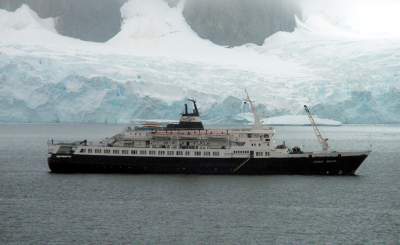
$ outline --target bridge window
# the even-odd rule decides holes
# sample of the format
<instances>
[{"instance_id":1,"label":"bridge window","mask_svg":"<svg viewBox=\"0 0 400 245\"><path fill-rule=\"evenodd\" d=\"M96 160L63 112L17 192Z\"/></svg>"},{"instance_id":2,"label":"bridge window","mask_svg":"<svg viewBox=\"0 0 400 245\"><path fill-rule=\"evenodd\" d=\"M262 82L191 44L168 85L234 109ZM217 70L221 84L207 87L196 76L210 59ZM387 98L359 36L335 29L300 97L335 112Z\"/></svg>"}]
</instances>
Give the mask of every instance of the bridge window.
<instances>
[{"instance_id":1,"label":"bridge window","mask_svg":"<svg viewBox=\"0 0 400 245\"><path fill-rule=\"evenodd\" d=\"M95 153L101 153L101 149L95 149Z\"/></svg>"},{"instance_id":2,"label":"bridge window","mask_svg":"<svg viewBox=\"0 0 400 245\"><path fill-rule=\"evenodd\" d=\"M174 151L169 151L168 150L167 155L172 156L174 155Z\"/></svg>"},{"instance_id":3,"label":"bridge window","mask_svg":"<svg viewBox=\"0 0 400 245\"><path fill-rule=\"evenodd\" d=\"M219 152L213 152L213 156L219 156L220 155Z\"/></svg>"},{"instance_id":4,"label":"bridge window","mask_svg":"<svg viewBox=\"0 0 400 245\"><path fill-rule=\"evenodd\" d=\"M183 155L183 152L182 151L178 151L177 150L176 155L181 156Z\"/></svg>"},{"instance_id":5,"label":"bridge window","mask_svg":"<svg viewBox=\"0 0 400 245\"><path fill-rule=\"evenodd\" d=\"M195 152L195 156L201 156L201 152L197 152L199 151Z\"/></svg>"},{"instance_id":6,"label":"bridge window","mask_svg":"<svg viewBox=\"0 0 400 245\"><path fill-rule=\"evenodd\" d=\"M113 150L113 154L119 154L119 150Z\"/></svg>"},{"instance_id":7,"label":"bridge window","mask_svg":"<svg viewBox=\"0 0 400 245\"><path fill-rule=\"evenodd\" d=\"M127 150L122 150L122 154L126 154L125 155L129 154L129 151Z\"/></svg>"},{"instance_id":8,"label":"bridge window","mask_svg":"<svg viewBox=\"0 0 400 245\"><path fill-rule=\"evenodd\" d=\"M271 154L269 152L265 152L265 156L269 156Z\"/></svg>"},{"instance_id":9,"label":"bridge window","mask_svg":"<svg viewBox=\"0 0 400 245\"><path fill-rule=\"evenodd\" d=\"M131 150L131 154L134 155L138 154L137 153L137 150Z\"/></svg>"},{"instance_id":10,"label":"bridge window","mask_svg":"<svg viewBox=\"0 0 400 245\"><path fill-rule=\"evenodd\" d=\"M140 153L142 155L146 155L146 151L145 150L141 150Z\"/></svg>"},{"instance_id":11,"label":"bridge window","mask_svg":"<svg viewBox=\"0 0 400 245\"><path fill-rule=\"evenodd\" d=\"M86 153L86 149L83 149L83 147L80 151L80 153Z\"/></svg>"},{"instance_id":12,"label":"bridge window","mask_svg":"<svg viewBox=\"0 0 400 245\"><path fill-rule=\"evenodd\" d=\"M185 156L190 156L190 152L189 151L185 151Z\"/></svg>"},{"instance_id":13,"label":"bridge window","mask_svg":"<svg viewBox=\"0 0 400 245\"><path fill-rule=\"evenodd\" d=\"M92 149L88 149L88 153L92 153Z\"/></svg>"},{"instance_id":14,"label":"bridge window","mask_svg":"<svg viewBox=\"0 0 400 245\"><path fill-rule=\"evenodd\" d=\"M108 149L104 149L104 153L109 154L111 151Z\"/></svg>"},{"instance_id":15,"label":"bridge window","mask_svg":"<svg viewBox=\"0 0 400 245\"><path fill-rule=\"evenodd\" d=\"M158 151L158 155L162 156L165 155L165 151Z\"/></svg>"},{"instance_id":16,"label":"bridge window","mask_svg":"<svg viewBox=\"0 0 400 245\"><path fill-rule=\"evenodd\" d=\"M155 155L157 153L154 151L149 151L149 155Z\"/></svg>"},{"instance_id":17,"label":"bridge window","mask_svg":"<svg viewBox=\"0 0 400 245\"><path fill-rule=\"evenodd\" d=\"M210 156L210 152L204 152L204 156Z\"/></svg>"}]
</instances>

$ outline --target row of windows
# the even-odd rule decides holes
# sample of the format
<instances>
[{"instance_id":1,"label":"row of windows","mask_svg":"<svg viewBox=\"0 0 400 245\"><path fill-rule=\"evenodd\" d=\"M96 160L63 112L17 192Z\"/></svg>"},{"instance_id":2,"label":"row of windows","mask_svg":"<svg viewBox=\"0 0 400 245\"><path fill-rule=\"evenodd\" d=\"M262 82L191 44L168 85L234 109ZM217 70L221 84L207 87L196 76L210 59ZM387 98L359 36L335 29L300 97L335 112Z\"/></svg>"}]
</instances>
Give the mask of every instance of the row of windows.
<instances>
[{"instance_id":1,"label":"row of windows","mask_svg":"<svg viewBox=\"0 0 400 245\"><path fill-rule=\"evenodd\" d=\"M247 150L245 151L234 151L234 154L248 154L251 152Z\"/></svg>"},{"instance_id":2,"label":"row of windows","mask_svg":"<svg viewBox=\"0 0 400 245\"><path fill-rule=\"evenodd\" d=\"M256 156L263 156L264 154L264 152L256 152ZM265 152L265 156L269 156L270 154L270 152Z\"/></svg>"},{"instance_id":3,"label":"row of windows","mask_svg":"<svg viewBox=\"0 0 400 245\"><path fill-rule=\"evenodd\" d=\"M248 154L251 152L247 150L245 151L234 151L234 154ZM264 152L256 152L256 156L264 156ZM265 152L265 156L269 156L270 154L269 152Z\"/></svg>"},{"instance_id":4,"label":"row of windows","mask_svg":"<svg viewBox=\"0 0 400 245\"><path fill-rule=\"evenodd\" d=\"M181 156L185 155L186 156L190 156L190 151L162 151L148 150L148 155L154 155L163 156L167 155L168 156L175 156L173 155ZM114 149L113 151L112 149L112 154L117 154L128 155L130 150L120 150ZM141 151L136 150L132 150L131 149L130 154L135 155L139 154L140 155L147 155L147 154L147 150L139 150ZM107 154L111 154L111 150L109 149L105 149L104 148L103 153ZM197 151L193 153L196 156L201 156L202 152L201 151ZM203 157L204 156L211 156L211 152L203 152ZM220 156L220 152L212 152L212 156ZM95 154L96 153L102 153L102 149L94 149ZM79 153L86 153L86 148L82 148ZM93 149L89 148L88 150L87 148L87 153L93 153Z\"/></svg>"}]
</instances>

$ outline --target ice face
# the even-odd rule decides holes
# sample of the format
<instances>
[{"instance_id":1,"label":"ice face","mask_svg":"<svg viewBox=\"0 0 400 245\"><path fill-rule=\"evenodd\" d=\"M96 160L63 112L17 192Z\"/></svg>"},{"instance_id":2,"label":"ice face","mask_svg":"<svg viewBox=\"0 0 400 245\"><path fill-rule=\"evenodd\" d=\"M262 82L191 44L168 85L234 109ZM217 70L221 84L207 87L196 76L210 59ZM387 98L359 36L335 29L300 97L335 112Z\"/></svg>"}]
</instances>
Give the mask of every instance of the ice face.
<instances>
[{"instance_id":1,"label":"ice face","mask_svg":"<svg viewBox=\"0 0 400 245\"><path fill-rule=\"evenodd\" d=\"M0 42L0 121L15 122L129 122L135 119L178 119L185 99L195 97L198 101L203 118L215 123L246 122L248 110L242 103L243 91L246 87L258 105L258 110L262 117L302 114L303 105L307 104L317 116L347 123L378 123L400 122L399 80L400 76L400 42L395 38L388 39L360 36L331 24L328 20L316 16L298 24L299 28L293 33L279 33L267 39L263 46L247 45L234 48L221 47L199 37L186 25L180 7L171 8L154 0L138 8L139 1L133 1L124 6L124 24L120 34L109 42L102 44L86 42L61 36L48 27L52 19L44 21L36 16L29 8L25 7L13 13L0 10L0 26ZM136 22L150 25L143 29L134 27ZM152 10L163 17L154 19ZM20 16L24 16L22 23Z\"/></svg>"}]
</instances>

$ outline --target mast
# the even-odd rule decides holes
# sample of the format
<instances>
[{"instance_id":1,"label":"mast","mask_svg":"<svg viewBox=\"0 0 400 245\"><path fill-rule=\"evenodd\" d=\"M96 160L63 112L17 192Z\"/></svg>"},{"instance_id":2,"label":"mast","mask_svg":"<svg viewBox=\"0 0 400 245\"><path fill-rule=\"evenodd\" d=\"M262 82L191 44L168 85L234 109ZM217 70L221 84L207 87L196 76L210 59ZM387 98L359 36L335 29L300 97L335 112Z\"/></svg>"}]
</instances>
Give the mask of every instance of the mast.
<instances>
[{"instance_id":1,"label":"mast","mask_svg":"<svg viewBox=\"0 0 400 245\"><path fill-rule=\"evenodd\" d=\"M259 129L263 127L262 126L259 116L258 116L254 102L255 101L252 101L246 89L245 88L246 97L245 102L248 102L250 105L254 120L254 127L255 129Z\"/></svg>"},{"instance_id":2,"label":"mast","mask_svg":"<svg viewBox=\"0 0 400 245\"><path fill-rule=\"evenodd\" d=\"M194 99L187 99L193 103L193 107L194 107L193 113L195 116L199 116L199 112L197 107L196 100Z\"/></svg>"},{"instance_id":3,"label":"mast","mask_svg":"<svg viewBox=\"0 0 400 245\"><path fill-rule=\"evenodd\" d=\"M322 149L325 153L326 152L329 150L328 138L324 138L321 133L309 109L305 104L304 107L304 108L307 114L314 131L314 132L322 147Z\"/></svg>"}]
</instances>

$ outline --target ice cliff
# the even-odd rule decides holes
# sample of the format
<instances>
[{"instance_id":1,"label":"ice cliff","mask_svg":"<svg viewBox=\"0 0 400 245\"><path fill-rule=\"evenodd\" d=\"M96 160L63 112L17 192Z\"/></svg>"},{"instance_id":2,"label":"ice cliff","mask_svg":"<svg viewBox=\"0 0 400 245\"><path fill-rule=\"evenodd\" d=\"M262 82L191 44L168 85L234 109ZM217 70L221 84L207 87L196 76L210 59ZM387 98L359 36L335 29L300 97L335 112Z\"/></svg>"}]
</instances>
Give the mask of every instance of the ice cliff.
<instances>
[{"instance_id":1,"label":"ice cliff","mask_svg":"<svg viewBox=\"0 0 400 245\"><path fill-rule=\"evenodd\" d=\"M57 29L58 18L42 18L25 4L13 12L0 9L0 122L129 122L136 119L177 119L185 98L194 98L198 100L203 117L210 122L227 123L235 121L248 110L241 102L246 87L257 102L262 117L302 114L303 105L308 104L317 116L347 123L400 123L400 39L394 36L382 38L366 36L337 25L322 15L310 15L302 21L297 20L297 28L293 33L279 32L266 39L262 46L250 44L231 48L225 48L199 36L187 22L184 15L185 4L169 5L161 0L149 0L145 1L131 0L123 5L119 11L122 17L121 31L105 43L94 43L60 35Z\"/></svg>"}]
</instances>

